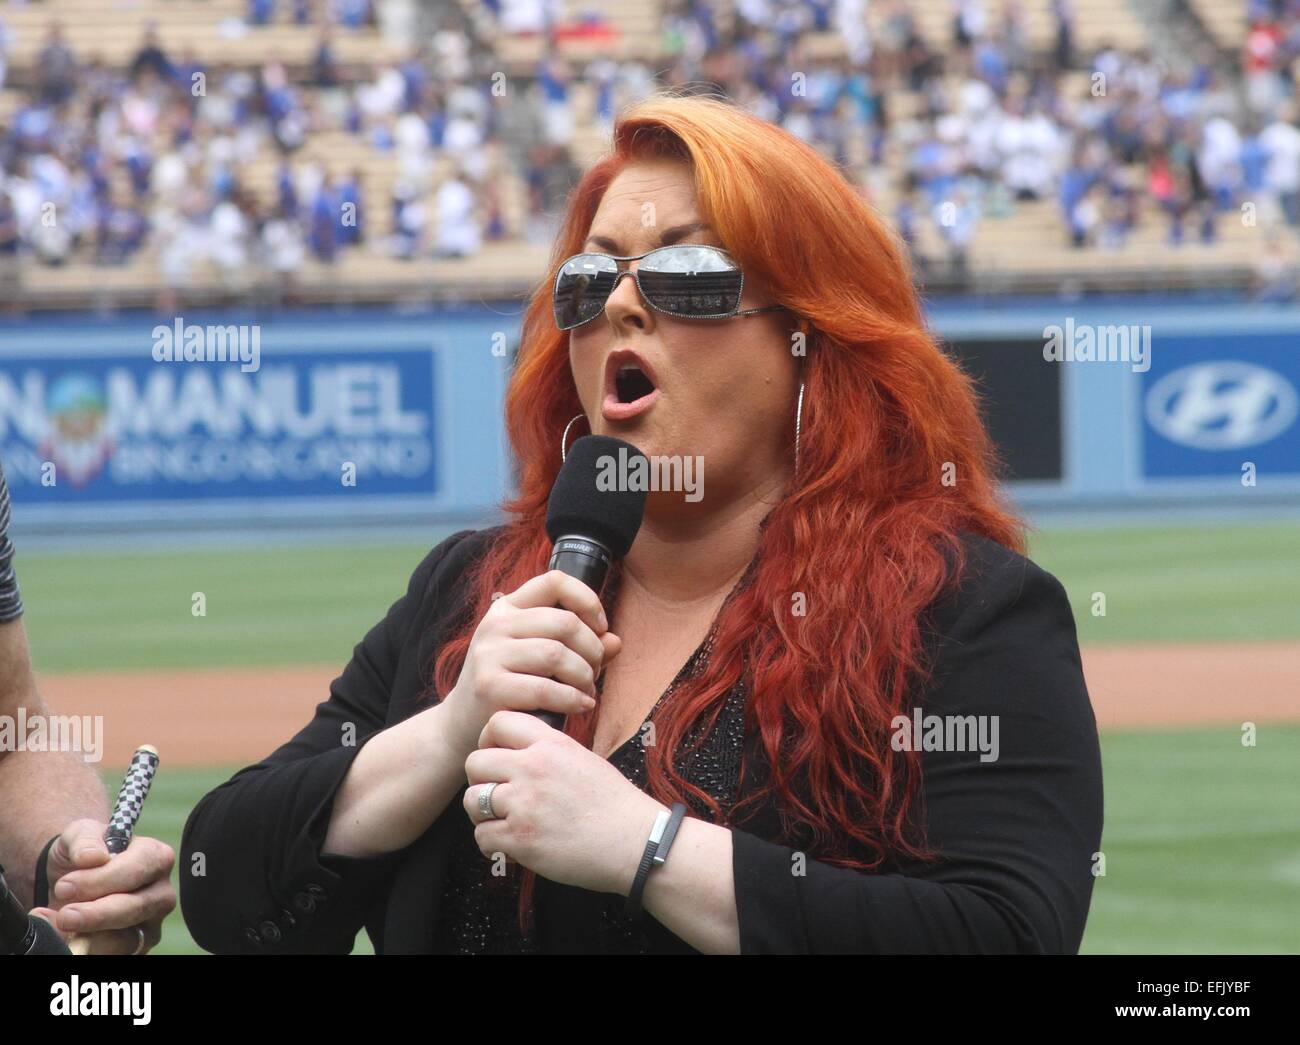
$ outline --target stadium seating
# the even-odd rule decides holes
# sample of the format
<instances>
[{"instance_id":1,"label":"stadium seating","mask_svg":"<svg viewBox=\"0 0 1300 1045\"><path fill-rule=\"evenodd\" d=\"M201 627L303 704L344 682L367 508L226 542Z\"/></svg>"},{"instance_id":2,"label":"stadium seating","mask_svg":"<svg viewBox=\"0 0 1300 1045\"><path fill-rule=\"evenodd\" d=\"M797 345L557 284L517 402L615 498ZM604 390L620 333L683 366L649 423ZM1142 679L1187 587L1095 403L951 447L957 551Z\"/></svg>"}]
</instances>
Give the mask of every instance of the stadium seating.
<instances>
[{"instance_id":1,"label":"stadium seating","mask_svg":"<svg viewBox=\"0 0 1300 1045\"><path fill-rule=\"evenodd\" d=\"M1242 3L1227 3L1222 0L1189 0L1192 8L1215 42L1221 49L1238 55L1244 44L1247 31L1247 18L1246 5Z\"/></svg>"},{"instance_id":2,"label":"stadium seating","mask_svg":"<svg viewBox=\"0 0 1300 1045\"><path fill-rule=\"evenodd\" d=\"M251 66L276 58L293 67L307 64L314 50L319 32L313 25L301 26L282 21L254 28L242 25L247 6L243 0L48 0L42 3L0 7L0 15L13 38L10 50L11 77L27 77L43 43L50 20L57 19L71 48L81 58L97 57L111 67L127 66L139 48L144 25L155 23L160 41L169 54L180 55L192 48L199 61L208 66L220 63ZM336 35L338 61L346 65L369 65L398 59L409 49L399 42L386 39L376 30L360 30Z\"/></svg>"},{"instance_id":3,"label":"stadium seating","mask_svg":"<svg viewBox=\"0 0 1300 1045\"><path fill-rule=\"evenodd\" d=\"M315 131L292 161L316 160L334 176L358 171L367 242L360 249L345 250L332 265L309 260L296 275L297 296L310 299L484 294L489 287L518 290L535 281L546 265L548 246L528 239L529 199L516 154L502 143L488 143L489 163L499 187L504 240L487 242L476 256L460 259L393 259L375 248L394 228L393 196L401 174L396 154L339 128ZM301 79L319 42L319 29L278 20L267 26L241 28L246 5L240 0L50 0L0 9L9 37L9 85L0 92L0 126L8 123L22 104L50 21L56 17L78 59L96 57L118 69L128 65L140 46L145 25L156 22L161 43L173 58L191 53L208 68L223 64L253 70L274 59L285 63L294 79ZM1008 216L983 218L969 249L966 267L986 286L1053 289L1063 285L1245 285L1259 245L1259 230L1225 215L1213 244L1168 244L1166 223L1157 213L1141 223L1119 248L1078 250L1070 245L1057 200L1015 201ZM564 33L556 45L575 73L569 96L575 130L568 150L579 167L585 167L607 147L607 128L596 119L595 86L580 79L587 61L604 55L665 67L660 0L633 0L600 9L614 31L613 41ZM157 257L147 249L122 266L95 266L83 251L58 268L28 264L23 274L23 301L33 304L69 304L81 296L110 301L147 302L160 283ZM1077 0L1074 45L1084 55L1104 44L1136 52L1145 46L1144 28L1128 0ZM888 219L894 217L907 156L894 140L887 142L881 166L871 168L865 134L852 127L847 144L864 193ZM369 27L336 32L333 46L338 63L372 79L376 69L406 57L411 46ZM533 76L548 44L540 33L479 39L491 48L491 61L513 77ZM917 31L938 54L952 50L952 9L949 0L910 0ZM240 184L265 208L274 204L281 158L268 147L238 169ZM1244 32L1244 3L1197 0L1195 6L1208 31L1225 47ZM1046 0L1024 3L1025 27L1033 51L1049 54L1056 30ZM209 265L198 265L182 294L223 300L232 290ZM845 43L837 32L808 33L800 42L809 62L844 57ZM925 97L901 88L888 97L893 122L924 113ZM932 220L919 224L917 250L933 259L947 253ZM424 198L456 167L450 157L436 154ZM1083 97L1089 84L1086 68L1064 73L1063 91ZM458 0L467 25L482 24L482 5L475 0ZM566 17L575 23L590 7L582 0L566 0ZM883 7L867 6L868 27L878 34ZM110 175L114 187L125 186L128 172L120 165ZM734 11L722 4L719 28L724 30ZM1001 8L990 4L990 21ZM1232 9L1232 18L1212 13Z\"/></svg>"}]
</instances>

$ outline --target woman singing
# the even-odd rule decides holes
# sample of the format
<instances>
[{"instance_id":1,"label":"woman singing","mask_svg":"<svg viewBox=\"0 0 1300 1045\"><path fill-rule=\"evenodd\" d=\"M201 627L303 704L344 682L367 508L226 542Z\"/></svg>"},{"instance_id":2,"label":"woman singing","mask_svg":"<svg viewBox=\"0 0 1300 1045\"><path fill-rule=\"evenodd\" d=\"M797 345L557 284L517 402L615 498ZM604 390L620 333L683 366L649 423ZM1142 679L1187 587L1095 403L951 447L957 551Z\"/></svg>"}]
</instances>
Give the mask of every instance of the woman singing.
<instances>
[{"instance_id":1,"label":"woman singing","mask_svg":"<svg viewBox=\"0 0 1300 1045\"><path fill-rule=\"evenodd\" d=\"M456 534L429 552L388 614L366 635L309 724L275 752L202 798L183 835L183 866L204 854L204 875L181 874L182 910L195 940L213 952L348 952L363 925L380 953L1077 952L1084 931L1102 825L1101 760L1070 607L1061 584L1022 556L1022 525L999 500L994 457L969 380L928 335L900 245L851 185L810 146L718 99L659 96L638 104L617 123L612 152L587 173L571 196L547 276L530 300L505 410L520 481L505 526ZM702 496L652 491L638 537L601 596L547 566L546 502L569 442L588 431L629 441L646 453L703 462ZM529 713L541 708L567 714L563 733Z\"/></svg>"}]
</instances>

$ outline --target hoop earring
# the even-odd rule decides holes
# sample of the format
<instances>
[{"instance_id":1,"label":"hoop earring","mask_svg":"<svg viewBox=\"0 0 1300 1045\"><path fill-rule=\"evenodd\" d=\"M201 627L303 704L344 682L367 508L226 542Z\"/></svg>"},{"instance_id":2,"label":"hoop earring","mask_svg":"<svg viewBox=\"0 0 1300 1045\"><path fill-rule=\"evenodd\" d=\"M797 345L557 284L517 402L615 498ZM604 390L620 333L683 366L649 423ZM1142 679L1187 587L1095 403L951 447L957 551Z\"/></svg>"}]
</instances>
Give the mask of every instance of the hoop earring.
<instances>
[{"instance_id":1,"label":"hoop earring","mask_svg":"<svg viewBox=\"0 0 1300 1045\"><path fill-rule=\"evenodd\" d=\"M561 445L561 453L562 463L566 462L567 450L568 434L574 423L580 419L585 418L585 414L580 413L570 420L566 426L562 434Z\"/></svg>"},{"instance_id":2,"label":"hoop earring","mask_svg":"<svg viewBox=\"0 0 1300 1045\"><path fill-rule=\"evenodd\" d=\"M797 476L799 468L799 455L800 445L802 405L804 397L805 384L801 381L797 403L794 464L795 475Z\"/></svg>"}]
</instances>

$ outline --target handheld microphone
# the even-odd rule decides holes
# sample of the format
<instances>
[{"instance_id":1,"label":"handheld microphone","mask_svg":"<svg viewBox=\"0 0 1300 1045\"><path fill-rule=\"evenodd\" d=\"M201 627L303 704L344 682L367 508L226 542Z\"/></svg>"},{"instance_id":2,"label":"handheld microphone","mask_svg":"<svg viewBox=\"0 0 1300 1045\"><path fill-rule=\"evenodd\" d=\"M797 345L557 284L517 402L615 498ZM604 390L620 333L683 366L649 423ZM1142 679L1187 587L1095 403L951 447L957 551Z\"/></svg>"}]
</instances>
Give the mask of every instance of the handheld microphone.
<instances>
[{"instance_id":1,"label":"handheld microphone","mask_svg":"<svg viewBox=\"0 0 1300 1045\"><path fill-rule=\"evenodd\" d=\"M647 494L645 489L628 489L629 483L617 481L632 473L632 461L645 456L632 444L609 436L587 435L574 442L557 477L548 502L546 529L554 545L548 567L577 578L600 596L612 564L623 557L630 548L641 525ZM565 716L557 712L539 710L532 713L555 728L563 730ZM614 482L602 481L602 472L613 477Z\"/></svg>"},{"instance_id":2,"label":"handheld microphone","mask_svg":"<svg viewBox=\"0 0 1300 1045\"><path fill-rule=\"evenodd\" d=\"M30 915L20 901L9 889L3 877L3 868L0 868L0 954L19 955L71 955L71 951L51 924L41 917Z\"/></svg>"}]
</instances>

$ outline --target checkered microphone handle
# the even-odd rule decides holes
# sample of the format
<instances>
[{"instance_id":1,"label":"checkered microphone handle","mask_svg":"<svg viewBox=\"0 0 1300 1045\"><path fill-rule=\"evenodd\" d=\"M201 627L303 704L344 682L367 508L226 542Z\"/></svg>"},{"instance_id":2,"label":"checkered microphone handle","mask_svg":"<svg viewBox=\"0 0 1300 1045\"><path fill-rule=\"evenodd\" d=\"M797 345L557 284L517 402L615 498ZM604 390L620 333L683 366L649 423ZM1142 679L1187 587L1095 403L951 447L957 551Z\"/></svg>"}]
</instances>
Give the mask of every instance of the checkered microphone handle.
<instances>
[{"instance_id":1,"label":"checkered microphone handle","mask_svg":"<svg viewBox=\"0 0 1300 1045\"><path fill-rule=\"evenodd\" d=\"M128 846L159 763L159 757L156 749L148 745L142 745L134 754L125 775L109 824L105 841L110 853L116 854L125 850Z\"/></svg>"}]
</instances>

